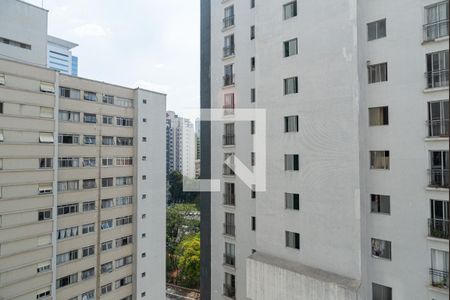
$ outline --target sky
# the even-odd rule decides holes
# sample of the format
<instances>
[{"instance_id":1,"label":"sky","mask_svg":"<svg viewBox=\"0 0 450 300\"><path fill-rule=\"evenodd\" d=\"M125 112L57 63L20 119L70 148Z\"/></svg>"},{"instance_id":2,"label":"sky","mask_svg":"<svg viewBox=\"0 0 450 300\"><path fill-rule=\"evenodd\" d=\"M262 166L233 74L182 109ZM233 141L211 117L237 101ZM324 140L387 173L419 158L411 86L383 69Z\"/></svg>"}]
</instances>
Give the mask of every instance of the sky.
<instances>
[{"instance_id":1,"label":"sky","mask_svg":"<svg viewBox=\"0 0 450 300\"><path fill-rule=\"evenodd\" d=\"M200 1L187 0L44 0L25 0L31 3L48 9L48 34L79 44L79 46L73 49L73 54L79 57L79 76L91 79L132 87L138 87L167 93L167 108L194 120L198 113L192 112L184 112L182 110L199 109L200 27Z\"/></svg>"}]
</instances>

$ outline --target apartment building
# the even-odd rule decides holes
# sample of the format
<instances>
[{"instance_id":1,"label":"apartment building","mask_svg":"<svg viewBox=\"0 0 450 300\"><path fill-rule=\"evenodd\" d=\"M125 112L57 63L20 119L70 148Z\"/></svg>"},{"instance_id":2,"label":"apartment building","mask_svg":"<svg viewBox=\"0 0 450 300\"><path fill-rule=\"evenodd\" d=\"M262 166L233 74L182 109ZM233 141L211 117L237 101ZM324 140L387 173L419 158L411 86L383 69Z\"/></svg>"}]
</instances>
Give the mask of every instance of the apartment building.
<instances>
[{"instance_id":1,"label":"apartment building","mask_svg":"<svg viewBox=\"0 0 450 300\"><path fill-rule=\"evenodd\" d=\"M54 70L0 58L0 299L69 299L73 300L104 299L163 299L165 295L165 135L165 95L141 89L132 89L97 81L64 75Z\"/></svg>"},{"instance_id":2,"label":"apartment building","mask_svg":"<svg viewBox=\"0 0 450 300\"><path fill-rule=\"evenodd\" d=\"M401 299L448 300L448 198L448 144L448 1L423 0L415 1L363 1L349 0L309 1L233 0L215 1L203 0L202 5L202 108L222 108L225 122L202 122L202 178L221 179L221 191L203 195L202 210L202 253L209 253L202 261L202 299L371 299L378 300ZM265 189L246 185L224 161L230 157L238 157L252 172L263 159L267 165ZM266 123L234 120L235 109L257 108L266 110ZM255 131L266 130L266 157L259 156L254 146Z\"/></svg>"},{"instance_id":3,"label":"apartment building","mask_svg":"<svg viewBox=\"0 0 450 300\"><path fill-rule=\"evenodd\" d=\"M78 44L55 37L50 35L46 38L48 39L47 50L47 66L52 69L56 70L64 74L76 76L78 75L78 57L73 55L71 49L72 49L78 46Z\"/></svg>"}]
</instances>

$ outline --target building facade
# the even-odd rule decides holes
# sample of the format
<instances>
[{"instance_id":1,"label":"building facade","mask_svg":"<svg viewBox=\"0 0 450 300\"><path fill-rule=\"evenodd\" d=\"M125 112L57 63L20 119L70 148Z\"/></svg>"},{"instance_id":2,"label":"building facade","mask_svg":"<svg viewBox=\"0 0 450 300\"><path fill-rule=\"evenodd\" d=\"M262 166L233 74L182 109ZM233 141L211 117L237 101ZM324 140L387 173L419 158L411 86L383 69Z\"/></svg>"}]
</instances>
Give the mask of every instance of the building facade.
<instances>
[{"instance_id":1,"label":"building facade","mask_svg":"<svg viewBox=\"0 0 450 300\"><path fill-rule=\"evenodd\" d=\"M206 299L420 299L439 300L448 298L448 142L448 1L379 1L372 3L353 0L313 1L203 1L202 8L202 108L223 108L224 122L205 122L202 128L202 147L202 168L202 178L221 179L221 192L203 196L202 216L210 231L202 234L202 248L211 257L202 261L203 280L202 296ZM235 156L251 171L258 173L258 163L266 162L266 187L247 186L223 161ZM235 109L266 109L266 122L235 121ZM265 157L260 157L255 146L255 132L265 129L267 142Z\"/></svg>"},{"instance_id":2,"label":"building facade","mask_svg":"<svg viewBox=\"0 0 450 300\"><path fill-rule=\"evenodd\" d=\"M132 89L96 81L64 75L49 69L13 61L0 59L0 291L1 299L163 299L165 295L165 178L164 158L165 95L141 89Z\"/></svg>"},{"instance_id":3,"label":"building facade","mask_svg":"<svg viewBox=\"0 0 450 300\"><path fill-rule=\"evenodd\" d=\"M188 119L180 117L172 111L168 111L166 114L166 164L167 174L177 171L190 178L195 178L196 143L193 123Z\"/></svg>"},{"instance_id":4,"label":"building facade","mask_svg":"<svg viewBox=\"0 0 450 300\"><path fill-rule=\"evenodd\" d=\"M48 35L47 54L47 67L58 71L65 74L76 76L78 75L78 57L72 55L71 49L79 45L56 37Z\"/></svg>"}]
</instances>

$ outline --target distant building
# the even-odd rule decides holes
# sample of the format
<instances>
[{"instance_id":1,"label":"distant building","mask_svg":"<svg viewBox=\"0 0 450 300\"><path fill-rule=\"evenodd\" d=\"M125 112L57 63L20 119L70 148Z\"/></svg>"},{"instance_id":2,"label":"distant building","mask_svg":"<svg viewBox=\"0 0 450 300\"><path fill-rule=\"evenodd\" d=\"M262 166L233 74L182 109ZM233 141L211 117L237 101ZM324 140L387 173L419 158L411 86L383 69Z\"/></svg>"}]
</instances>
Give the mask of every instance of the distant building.
<instances>
[{"instance_id":1,"label":"distant building","mask_svg":"<svg viewBox=\"0 0 450 300\"><path fill-rule=\"evenodd\" d=\"M168 111L166 114L166 138L167 136L166 145L166 163L167 175L176 170L180 172L185 176L191 178L195 178L195 167L196 147L194 129L192 122L188 119L179 117L172 111Z\"/></svg>"},{"instance_id":2,"label":"distant building","mask_svg":"<svg viewBox=\"0 0 450 300\"><path fill-rule=\"evenodd\" d=\"M72 55L71 49L72 49L79 45L53 36L48 35L47 40L48 41L47 48L47 67L59 71L64 74L76 76L78 75L78 58Z\"/></svg>"}]
</instances>

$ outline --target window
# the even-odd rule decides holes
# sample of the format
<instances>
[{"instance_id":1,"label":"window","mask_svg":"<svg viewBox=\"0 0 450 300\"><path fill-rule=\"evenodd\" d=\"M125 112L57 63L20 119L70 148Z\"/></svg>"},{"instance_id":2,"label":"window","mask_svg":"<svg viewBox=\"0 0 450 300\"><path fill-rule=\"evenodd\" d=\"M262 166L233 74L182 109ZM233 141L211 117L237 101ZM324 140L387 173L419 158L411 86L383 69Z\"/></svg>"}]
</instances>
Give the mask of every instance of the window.
<instances>
[{"instance_id":1,"label":"window","mask_svg":"<svg viewBox=\"0 0 450 300\"><path fill-rule=\"evenodd\" d=\"M96 136L94 135L84 135L84 141L83 139L84 144L89 145L95 145L96 143Z\"/></svg>"},{"instance_id":2,"label":"window","mask_svg":"<svg viewBox=\"0 0 450 300\"><path fill-rule=\"evenodd\" d=\"M112 104L114 104L114 96L110 95L106 95L106 94L102 96L102 99L103 103Z\"/></svg>"},{"instance_id":3,"label":"window","mask_svg":"<svg viewBox=\"0 0 450 300\"><path fill-rule=\"evenodd\" d=\"M38 221L41 221L48 220L52 219L52 210L50 209L45 209L47 210L42 210L38 211Z\"/></svg>"},{"instance_id":4,"label":"window","mask_svg":"<svg viewBox=\"0 0 450 300\"><path fill-rule=\"evenodd\" d=\"M443 51L435 52L426 55L426 63L427 71L426 75L427 79L427 88L436 88L445 87L449 86L449 75L448 71L449 67L449 53L448 49Z\"/></svg>"},{"instance_id":5,"label":"window","mask_svg":"<svg viewBox=\"0 0 450 300\"><path fill-rule=\"evenodd\" d=\"M133 105L133 101L131 99L127 99L118 97L116 97L114 103L116 105L124 107L132 107Z\"/></svg>"},{"instance_id":6,"label":"window","mask_svg":"<svg viewBox=\"0 0 450 300\"><path fill-rule=\"evenodd\" d=\"M58 167L61 168L72 168L79 167L79 158L67 157L62 157L58 158Z\"/></svg>"},{"instance_id":7,"label":"window","mask_svg":"<svg viewBox=\"0 0 450 300\"><path fill-rule=\"evenodd\" d=\"M225 273L224 283L223 288L223 292L225 296L230 298L235 299L236 297L236 296L235 275L229 273Z\"/></svg>"},{"instance_id":8,"label":"window","mask_svg":"<svg viewBox=\"0 0 450 300\"><path fill-rule=\"evenodd\" d=\"M147 142L147 137L142 137L142 142Z\"/></svg>"},{"instance_id":9,"label":"window","mask_svg":"<svg viewBox=\"0 0 450 300\"><path fill-rule=\"evenodd\" d=\"M287 231L285 231L286 245L286 247L297 249L300 249L300 234L298 233Z\"/></svg>"},{"instance_id":10,"label":"window","mask_svg":"<svg viewBox=\"0 0 450 300\"><path fill-rule=\"evenodd\" d=\"M37 273L40 273L51 270L51 266L50 262L47 262L43 263L39 263L37 266Z\"/></svg>"},{"instance_id":11,"label":"window","mask_svg":"<svg viewBox=\"0 0 450 300\"><path fill-rule=\"evenodd\" d=\"M250 70L253 71L254 71L256 66L256 62L255 57L251 57L250 62Z\"/></svg>"},{"instance_id":12,"label":"window","mask_svg":"<svg viewBox=\"0 0 450 300\"><path fill-rule=\"evenodd\" d=\"M285 193L285 209L295 210L299 210L299 194L295 193Z\"/></svg>"},{"instance_id":13,"label":"window","mask_svg":"<svg viewBox=\"0 0 450 300\"><path fill-rule=\"evenodd\" d=\"M58 192L72 191L76 191L79 190L79 181L77 180L72 180L70 181L62 181L58 182Z\"/></svg>"},{"instance_id":14,"label":"window","mask_svg":"<svg viewBox=\"0 0 450 300\"><path fill-rule=\"evenodd\" d=\"M76 236L78 236L78 226L74 226L76 227L71 227L58 230L57 233L57 239L60 240Z\"/></svg>"},{"instance_id":15,"label":"window","mask_svg":"<svg viewBox=\"0 0 450 300\"><path fill-rule=\"evenodd\" d=\"M86 292L81 295L81 300L94 300L95 298L95 290L91 290L91 291Z\"/></svg>"},{"instance_id":16,"label":"window","mask_svg":"<svg viewBox=\"0 0 450 300\"><path fill-rule=\"evenodd\" d=\"M117 289L123 286L130 284L132 281L132 276L130 275L125 277L121 279L120 279L115 282L115 288Z\"/></svg>"},{"instance_id":17,"label":"window","mask_svg":"<svg viewBox=\"0 0 450 300\"><path fill-rule=\"evenodd\" d=\"M116 180L116 185L118 186L129 185L133 184L133 177L131 176L127 176L125 177L117 177Z\"/></svg>"},{"instance_id":18,"label":"window","mask_svg":"<svg viewBox=\"0 0 450 300\"><path fill-rule=\"evenodd\" d=\"M235 196L234 187L235 189L234 183L230 183L226 182L224 184L224 204L226 205L230 205L234 206L235 204Z\"/></svg>"},{"instance_id":19,"label":"window","mask_svg":"<svg viewBox=\"0 0 450 300\"><path fill-rule=\"evenodd\" d=\"M440 101L436 101L428 102L428 131L429 129L428 135L431 137L448 137L449 119L449 100L442 100Z\"/></svg>"},{"instance_id":20,"label":"window","mask_svg":"<svg viewBox=\"0 0 450 300\"><path fill-rule=\"evenodd\" d=\"M82 234L86 234L90 233L95 232L95 224L93 223L89 223L91 224L86 224L82 225Z\"/></svg>"},{"instance_id":21,"label":"window","mask_svg":"<svg viewBox=\"0 0 450 300\"><path fill-rule=\"evenodd\" d=\"M80 113L78 112L68 111L64 110L60 110L58 116L59 114L59 119L60 121L71 122L80 122Z\"/></svg>"},{"instance_id":22,"label":"window","mask_svg":"<svg viewBox=\"0 0 450 300\"><path fill-rule=\"evenodd\" d=\"M116 165L119 166L128 166L133 164L133 158L131 157L120 157L116 158Z\"/></svg>"},{"instance_id":23,"label":"window","mask_svg":"<svg viewBox=\"0 0 450 300\"><path fill-rule=\"evenodd\" d=\"M97 97L95 92L84 91L84 100L91 101L97 101Z\"/></svg>"},{"instance_id":24,"label":"window","mask_svg":"<svg viewBox=\"0 0 450 300\"><path fill-rule=\"evenodd\" d=\"M40 91L46 93L54 94L55 92L55 88L53 83L41 82L40 85Z\"/></svg>"},{"instance_id":25,"label":"window","mask_svg":"<svg viewBox=\"0 0 450 300\"><path fill-rule=\"evenodd\" d=\"M367 24L368 40L369 41L386 37L386 19L382 19L382 20L375 21Z\"/></svg>"},{"instance_id":26,"label":"window","mask_svg":"<svg viewBox=\"0 0 450 300\"><path fill-rule=\"evenodd\" d=\"M104 294L106 294L112 291L112 283L108 283L108 284L101 286L101 292L102 296Z\"/></svg>"},{"instance_id":27,"label":"window","mask_svg":"<svg viewBox=\"0 0 450 300\"><path fill-rule=\"evenodd\" d=\"M123 196L121 197L117 197L116 200L116 205L119 206L132 204L132 196Z\"/></svg>"},{"instance_id":28,"label":"window","mask_svg":"<svg viewBox=\"0 0 450 300\"><path fill-rule=\"evenodd\" d=\"M231 56L235 54L234 48L235 50L234 39L234 34L230 34L232 35L225 36L224 39L223 57L225 58Z\"/></svg>"},{"instance_id":29,"label":"window","mask_svg":"<svg viewBox=\"0 0 450 300\"><path fill-rule=\"evenodd\" d=\"M104 209L113 207L113 199L111 198L107 199L102 199L101 202L101 208Z\"/></svg>"},{"instance_id":30,"label":"window","mask_svg":"<svg viewBox=\"0 0 450 300\"><path fill-rule=\"evenodd\" d=\"M66 87L60 87L60 96L62 97L69 98L77 100L80 100L80 90L68 88Z\"/></svg>"},{"instance_id":31,"label":"window","mask_svg":"<svg viewBox=\"0 0 450 300\"><path fill-rule=\"evenodd\" d=\"M436 3L429 6L425 7L425 14L424 37L424 41L428 41L436 39L441 37L448 36L448 23L449 17L448 12L449 8L448 5L449 5L448 1L441 1L443 2Z\"/></svg>"},{"instance_id":32,"label":"window","mask_svg":"<svg viewBox=\"0 0 450 300\"><path fill-rule=\"evenodd\" d=\"M81 272L81 278L82 280L86 280L89 279L95 275L95 268L93 267L91 268L90 268Z\"/></svg>"},{"instance_id":33,"label":"window","mask_svg":"<svg viewBox=\"0 0 450 300\"><path fill-rule=\"evenodd\" d=\"M255 0L250 0L250 8L255 8Z\"/></svg>"},{"instance_id":34,"label":"window","mask_svg":"<svg viewBox=\"0 0 450 300\"><path fill-rule=\"evenodd\" d=\"M142 272L141 275L141 277L145 277L146 276L146 272ZM141 294L143 295L141 296L145 296L145 292Z\"/></svg>"},{"instance_id":35,"label":"window","mask_svg":"<svg viewBox=\"0 0 450 300\"><path fill-rule=\"evenodd\" d=\"M101 230L105 230L110 229L113 227L113 219L107 219L109 220L105 220L101 221Z\"/></svg>"},{"instance_id":36,"label":"window","mask_svg":"<svg viewBox=\"0 0 450 300\"><path fill-rule=\"evenodd\" d=\"M96 165L96 158L94 157L86 157L84 158L83 159L83 167L95 167Z\"/></svg>"},{"instance_id":37,"label":"window","mask_svg":"<svg viewBox=\"0 0 450 300\"><path fill-rule=\"evenodd\" d=\"M63 287L77 282L78 280L78 273L75 273L70 275L62 277L56 280L56 287L57 289Z\"/></svg>"},{"instance_id":38,"label":"window","mask_svg":"<svg viewBox=\"0 0 450 300\"><path fill-rule=\"evenodd\" d=\"M229 115L234 114L234 107L235 109L234 100L234 93L224 94L224 107L223 105L225 115Z\"/></svg>"},{"instance_id":39,"label":"window","mask_svg":"<svg viewBox=\"0 0 450 300\"><path fill-rule=\"evenodd\" d=\"M102 166L112 166L113 164L113 158L102 158Z\"/></svg>"},{"instance_id":40,"label":"window","mask_svg":"<svg viewBox=\"0 0 450 300\"><path fill-rule=\"evenodd\" d=\"M114 137L110 136L102 136L102 145L114 145Z\"/></svg>"},{"instance_id":41,"label":"window","mask_svg":"<svg viewBox=\"0 0 450 300\"><path fill-rule=\"evenodd\" d=\"M256 187L253 183L251 186L251 199L255 199L256 197Z\"/></svg>"},{"instance_id":42,"label":"window","mask_svg":"<svg viewBox=\"0 0 450 300\"><path fill-rule=\"evenodd\" d=\"M102 117L103 123L103 124L112 125L113 123L113 117L111 116L104 116Z\"/></svg>"},{"instance_id":43,"label":"window","mask_svg":"<svg viewBox=\"0 0 450 300\"><path fill-rule=\"evenodd\" d=\"M393 288L374 283L372 283L372 299L375 300L392 300L392 289Z\"/></svg>"},{"instance_id":44,"label":"window","mask_svg":"<svg viewBox=\"0 0 450 300\"><path fill-rule=\"evenodd\" d=\"M236 235L235 234L235 217L233 213L225 213L225 215L224 234L232 236Z\"/></svg>"},{"instance_id":45,"label":"window","mask_svg":"<svg viewBox=\"0 0 450 300\"><path fill-rule=\"evenodd\" d=\"M85 257L89 256L94 255L95 251L95 246L93 245L85 247L82 248L82 256Z\"/></svg>"},{"instance_id":46,"label":"window","mask_svg":"<svg viewBox=\"0 0 450 300\"><path fill-rule=\"evenodd\" d=\"M146 123L147 122L147 118L143 118L142 121L144 123Z\"/></svg>"},{"instance_id":47,"label":"window","mask_svg":"<svg viewBox=\"0 0 450 300\"><path fill-rule=\"evenodd\" d=\"M116 218L116 226L120 226L130 224L132 223L132 217L131 215L129 216Z\"/></svg>"},{"instance_id":48,"label":"window","mask_svg":"<svg viewBox=\"0 0 450 300\"><path fill-rule=\"evenodd\" d=\"M256 89L254 88L253 87L250 91L250 102L252 103L256 102Z\"/></svg>"},{"instance_id":49,"label":"window","mask_svg":"<svg viewBox=\"0 0 450 300\"><path fill-rule=\"evenodd\" d=\"M228 124L224 124L224 131L225 133L223 139L223 145L233 145L235 144L234 127L234 123L226 123Z\"/></svg>"},{"instance_id":50,"label":"window","mask_svg":"<svg viewBox=\"0 0 450 300\"><path fill-rule=\"evenodd\" d=\"M435 287L442 288L448 288L448 282L449 260L449 255L448 251L444 251L435 249L431 249L431 266L430 270L431 280L431 285Z\"/></svg>"},{"instance_id":51,"label":"window","mask_svg":"<svg viewBox=\"0 0 450 300\"><path fill-rule=\"evenodd\" d=\"M52 194L53 186L51 183L47 183L45 184L39 184L38 187L38 193L39 195L48 194Z\"/></svg>"},{"instance_id":52,"label":"window","mask_svg":"<svg viewBox=\"0 0 450 300\"><path fill-rule=\"evenodd\" d=\"M39 135L39 142L42 143L52 143L54 142L53 133L49 132L40 132ZM0 133L0 141L3 141L3 135L4 134Z\"/></svg>"},{"instance_id":53,"label":"window","mask_svg":"<svg viewBox=\"0 0 450 300\"><path fill-rule=\"evenodd\" d=\"M79 211L79 204L77 203L72 203L74 204L60 205L57 208L57 214L60 215L71 214L80 212Z\"/></svg>"},{"instance_id":54,"label":"window","mask_svg":"<svg viewBox=\"0 0 450 300\"><path fill-rule=\"evenodd\" d=\"M385 106L381 107L377 107L369 108L369 126L375 126L388 125L389 121L388 106Z\"/></svg>"},{"instance_id":55,"label":"window","mask_svg":"<svg viewBox=\"0 0 450 300\"><path fill-rule=\"evenodd\" d=\"M83 202L82 206L83 212L90 211L94 211L96 208L95 201L86 201L88 202Z\"/></svg>"},{"instance_id":56,"label":"window","mask_svg":"<svg viewBox=\"0 0 450 300\"><path fill-rule=\"evenodd\" d=\"M105 251L109 250L113 248L113 241L105 241L107 242L103 242L101 245L101 250L104 251Z\"/></svg>"},{"instance_id":57,"label":"window","mask_svg":"<svg viewBox=\"0 0 450 300\"><path fill-rule=\"evenodd\" d=\"M250 28L250 40L254 40L255 38L255 27L253 24Z\"/></svg>"},{"instance_id":58,"label":"window","mask_svg":"<svg viewBox=\"0 0 450 300\"><path fill-rule=\"evenodd\" d=\"M59 254L56 257L56 263L57 265L70 261L78 259L78 250L74 250Z\"/></svg>"},{"instance_id":59,"label":"window","mask_svg":"<svg viewBox=\"0 0 450 300\"><path fill-rule=\"evenodd\" d=\"M147 156L142 156L141 160L142 158L142 161L146 161L147 160Z\"/></svg>"},{"instance_id":60,"label":"window","mask_svg":"<svg viewBox=\"0 0 450 300\"><path fill-rule=\"evenodd\" d=\"M234 77L233 68L233 64L229 64L224 66L224 79L223 77L224 82L224 86L229 86L234 84Z\"/></svg>"},{"instance_id":61,"label":"window","mask_svg":"<svg viewBox=\"0 0 450 300\"><path fill-rule=\"evenodd\" d=\"M371 212L373 213L390 214L390 196L384 195L375 194L371 194L370 196L371 200Z\"/></svg>"},{"instance_id":62,"label":"window","mask_svg":"<svg viewBox=\"0 0 450 300\"><path fill-rule=\"evenodd\" d=\"M113 271L113 266L112 262L108 262L106 263L101 265L101 273L109 273Z\"/></svg>"},{"instance_id":63,"label":"window","mask_svg":"<svg viewBox=\"0 0 450 300\"><path fill-rule=\"evenodd\" d=\"M254 231L256 230L256 218L257 217L253 216L251 218L251 230Z\"/></svg>"},{"instance_id":64,"label":"window","mask_svg":"<svg viewBox=\"0 0 450 300\"><path fill-rule=\"evenodd\" d=\"M224 260L224 264L232 266L235 266L235 246L234 244L225 242L225 247Z\"/></svg>"},{"instance_id":65,"label":"window","mask_svg":"<svg viewBox=\"0 0 450 300\"><path fill-rule=\"evenodd\" d=\"M129 137L117 137L116 139L116 143L117 145L126 146L132 146L133 144L133 138Z\"/></svg>"},{"instance_id":66,"label":"window","mask_svg":"<svg viewBox=\"0 0 450 300\"><path fill-rule=\"evenodd\" d=\"M109 177L111 178L102 178L102 187L109 187L113 186L113 177Z\"/></svg>"},{"instance_id":67,"label":"window","mask_svg":"<svg viewBox=\"0 0 450 300\"><path fill-rule=\"evenodd\" d=\"M39 158L39 168L43 169L48 168L52 168L53 166L53 159L51 158Z\"/></svg>"},{"instance_id":68,"label":"window","mask_svg":"<svg viewBox=\"0 0 450 300\"><path fill-rule=\"evenodd\" d=\"M232 5L230 6L229 6L224 9L223 28L225 29L230 27L234 25L234 6Z\"/></svg>"},{"instance_id":69,"label":"window","mask_svg":"<svg viewBox=\"0 0 450 300\"><path fill-rule=\"evenodd\" d=\"M292 78L288 78L284 79L284 95L293 94L298 93L298 77L290 77Z\"/></svg>"},{"instance_id":70,"label":"window","mask_svg":"<svg viewBox=\"0 0 450 300\"><path fill-rule=\"evenodd\" d=\"M58 142L61 144L79 144L79 135L77 134L59 134L58 138Z\"/></svg>"},{"instance_id":71,"label":"window","mask_svg":"<svg viewBox=\"0 0 450 300\"><path fill-rule=\"evenodd\" d=\"M388 81L388 76L387 63L381 63L379 64L369 65L368 68L368 83L371 84L375 83Z\"/></svg>"},{"instance_id":72,"label":"window","mask_svg":"<svg viewBox=\"0 0 450 300\"><path fill-rule=\"evenodd\" d=\"M0 102L0 114L3 114L4 113L3 108L4 105L3 102Z\"/></svg>"},{"instance_id":73,"label":"window","mask_svg":"<svg viewBox=\"0 0 450 300\"><path fill-rule=\"evenodd\" d=\"M298 132L299 130L298 119L299 121L298 116L285 116L284 119L284 132Z\"/></svg>"},{"instance_id":74,"label":"window","mask_svg":"<svg viewBox=\"0 0 450 300\"><path fill-rule=\"evenodd\" d=\"M142 100L143 104L147 104L147 99L144 99Z\"/></svg>"},{"instance_id":75,"label":"window","mask_svg":"<svg viewBox=\"0 0 450 300\"><path fill-rule=\"evenodd\" d=\"M449 178L448 161L448 157L449 151L430 151L430 182L429 187L434 187L449 188Z\"/></svg>"},{"instance_id":76,"label":"window","mask_svg":"<svg viewBox=\"0 0 450 300\"><path fill-rule=\"evenodd\" d=\"M233 170L234 166L234 153L224 153L223 173L223 175L228 176L234 176L235 174ZM228 164L226 163L228 160ZM230 165L232 166L229 166Z\"/></svg>"},{"instance_id":77,"label":"window","mask_svg":"<svg viewBox=\"0 0 450 300\"><path fill-rule=\"evenodd\" d=\"M5 74L0 74L0 85L5 85Z\"/></svg>"},{"instance_id":78,"label":"window","mask_svg":"<svg viewBox=\"0 0 450 300\"><path fill-rule=\"evenodd\" d=\"M130 235L131 236L127 236L120 238L116 239L116 247L119 247L127 245L132 243L132 236Z\"/></svg>"},{"instance_id":79,"label":"window","mask_svg":"<svg viewBox=\"0 0 450 300\"><path fill-rule=\"evenodd\" d=\"M3 129L0 129L0 142L4 142L4 140ZM40 140L41 142L41 137Z\"/></svg>"},{"instance_id":80,"label":"window","mask_svg":"<svg viewBox=\"0 0 450 300\"><path fill-rule=\"evenodd\" d=\"M391 260L391 243L392 242L383 240L372 238L371 241L372 256L378 258L382 258L386 259Z\"/></svg>"},{"instance_id":81,"label":"window","mask_svg":"<svg viewBox=\"0 0 450 300\"><path fill-rule=\"evenodd\" d=\"M299 155L297 154L285 154L285 170L288 171L298 171L299 169Z\"/></svg>"},{"instance_id":82,"label":"window","mask_svg":"<svg viewBox=\"0 0 450 300\"><path fill-rule=\"evenodd\" d=\"M54 113L53 108L45 107L40 107L40 117L44 118L48 118L53 119L54 115ZM2 113L2 103L0 103L0 113Z\"/></svg>"},{"instance_id":83,"label":"window","mask_svg":"<svg viewBox=\"0 0 450 300\"><path fill-rule=\"evenodd\" d=\"M251 166L255 166L256 159L255 154L255 152L251 152Z\"/></svg>"},{"instance_id":84,"label":"window","mask_svg":"<svg viewBox=\"0 0 450 300\"><path fill-rule=\"evenodd\" d=\"M93 124L97 123L96 115L95 114L85 113L84 114L84 123L89 123Z\"/></svg>"},{"instance_id":85,"label":"window","mask_svg":"<svg viewBox=\"0 0 450 300\"><path fill-rule=\"evenodd\" d=\"M118 126L122 126L131 127L133 126L133 119L131 118L116 117L116 123Z\"/></svg>"},{"instance_id":86,"label":"window","mask_svg":"<svg viewBox=\"0 0 450 300\"><path fill-rule=\"evenodd\" d=\"M115 261L115 267L118 268L119 268L132 263L132 255L124 257L123 257Z\"/></svg>"},{"instance_id":87,"label":"window","mask_svg":"<svg viewBox=\"0 0 450 300\"><path fill-rule=\"evenodd\" d=\"M293 17L297 16L297 1L293 1L283 5L283 15L285 20Z\"/></svg>"},{"instance_id":88,"label":"window","mask_svg":"<svg viewBox=\"0 0 450 300\"><path fill-rule=\"evenodd\" d=\"M83 182L83 189L89 189L96 188L96 180L94 179L84 179Z\"/></svg>"},{"instance_id":89,"label":"window","mask_svg":"<svg viewBox=\"0 0 450 300\"><path fill-rule=\"evenodd\" d=\"M383 169L388 170L390 167L390 155L389 151L370 151L370 168L373 169Z\"/></svg>"},{"instance_id":90,"label":"window","mask_svg":"<svg viewBox=\"0 0 450 300\"><path fill-rule=\"evenodd\" d=\"M292 56L298 54L298 42L297 38L286 41L284 41L283 45L284 53L284 57L287 57Z\"/></svg>"}]
</instances>

